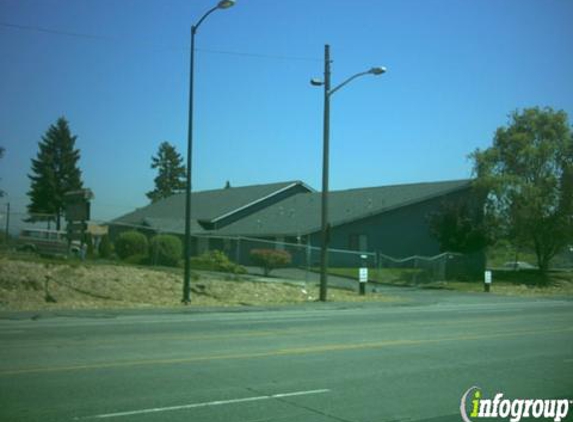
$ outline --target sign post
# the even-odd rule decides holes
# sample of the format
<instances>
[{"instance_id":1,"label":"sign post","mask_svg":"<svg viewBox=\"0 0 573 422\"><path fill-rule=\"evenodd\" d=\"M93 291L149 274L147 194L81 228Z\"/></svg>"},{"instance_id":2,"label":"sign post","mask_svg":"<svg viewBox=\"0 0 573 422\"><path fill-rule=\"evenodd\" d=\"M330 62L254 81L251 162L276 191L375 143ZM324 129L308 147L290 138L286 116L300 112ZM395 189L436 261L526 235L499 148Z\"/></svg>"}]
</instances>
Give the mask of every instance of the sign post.
<instances>
[{"instance_id":1,"label":"sign post","mask_svg":"<svg viewBox=\"0 0 573 422\"><path fill-rule=\"evenodd\" d=\"M87 222L90 218L90 200L94 197L93 192L89 189L82 189L80 190L67 192L65 195L65 211L67 223L68 241L70 247L72 240L80 240L80 257L84 261L87 248L86 237Z\"/></svg>"},{"instance_id":2,"label":"sign post","mask_svg":"<svg viewBox=\"0 0 573 422\"><path fill-rule=\"evenodd\" d=\"M361 266L359 269L359 295L364 296L365 294L365 290L366 284L368 281L367 255L362 255L360 256L361 260Z\"/></svg>"},{"instance_id":3,"label":"sign post","mask_svg":"<svg viewBox=\"0 0 573 422\"><path fill-rule=\"evenodd\" d=\"M490 287L492 283L492 271L490 270L486 270L484 274L484 292L490 292Z\"/></svg>"}]
</instances>

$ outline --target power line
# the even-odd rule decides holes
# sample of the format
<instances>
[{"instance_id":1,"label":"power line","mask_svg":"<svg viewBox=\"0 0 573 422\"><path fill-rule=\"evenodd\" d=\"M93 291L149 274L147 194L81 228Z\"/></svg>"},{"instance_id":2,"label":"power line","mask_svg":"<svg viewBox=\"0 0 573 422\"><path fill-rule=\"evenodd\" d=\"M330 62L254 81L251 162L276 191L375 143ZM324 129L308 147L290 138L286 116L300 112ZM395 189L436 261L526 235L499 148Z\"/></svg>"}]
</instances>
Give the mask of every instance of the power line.
<instances>
[{"instance_id":1,"label":"power line","mask_svg":"<svg viewBox=\"0 0 573 422\"><path fill-rule=\"evenodd\" d=\"M259 53L236 52L230 51L226 51L207 49L196 49L196 51L204 53L227 55L256 58L269 59L280 60L307 61L322 62L324 59L309 57L302 57L279 55L271 55Z\"/></svg>"},{"instance_id":2,"label":"power line","mask_svg":"<svg viewBox=\"0 0 573 422\"><path fill-rule=\"evenodd\" d=\"M78 33L58 30L35 26L31 26L0 22L0 26L16 29L32 31L37 32L48 33L56 35L61 35L81 38L105 40L110 41L114 40L114 38L104 36L87 34L83 33Z\"/></svg>"},{"instance_id":3,"label":"power line","mask_svg":"<svg viewBox=\"0 0 573 422\"><path fill-rule=\"evenodd\" d=\"M259 53L205 49L196 49L196 51L203 53L212 54L261 59L289 61L303 61L322 62L322 58L283 55L272 55L263 53ZM66 31L59 30L36 26L32 26L0 22L0 26L15 29L59 35L85 39L108 41L119 41L120 39L114 37ZM164 51L179 51L188 50L188 48L179 48L165 48ZM157 47L153 47L153 50L157 50Z\"/></svg>"}]
</instances>

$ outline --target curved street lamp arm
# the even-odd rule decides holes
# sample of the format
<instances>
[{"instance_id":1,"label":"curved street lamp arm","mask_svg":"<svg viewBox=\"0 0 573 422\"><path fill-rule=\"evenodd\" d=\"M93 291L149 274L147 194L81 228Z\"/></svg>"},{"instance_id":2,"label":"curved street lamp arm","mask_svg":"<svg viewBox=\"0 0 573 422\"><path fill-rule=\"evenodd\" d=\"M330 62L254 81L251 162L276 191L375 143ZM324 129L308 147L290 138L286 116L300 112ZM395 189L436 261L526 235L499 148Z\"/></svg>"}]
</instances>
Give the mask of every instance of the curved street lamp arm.
<instances>
[{"instance_id":1,"label":"curved street lamp arm","mask_svg":"<svg viewBox=\"0 0 573 422\"><path fill-rule=\"evenodd\" d=\"M337 91L349 83L353 80L359 77L370 74L373 72L370 70L367 71L361 72L354 75L350 77L340 84L333 88L328 92L328 96L332 95Z\"/></svg>"},{"instance_id":2,"label":"curved street lamp arm","mask_svg":"<svg viewBox=\"0 0 573 422\"><path fill-rule=\"evenodd\" d=\"M219 5L215 6L206 12L199 20L196 24L192 26L192 30L194 34L195 33L204 20L212 13L216 10L219 9Z\"/></svg>"}]
</instances>

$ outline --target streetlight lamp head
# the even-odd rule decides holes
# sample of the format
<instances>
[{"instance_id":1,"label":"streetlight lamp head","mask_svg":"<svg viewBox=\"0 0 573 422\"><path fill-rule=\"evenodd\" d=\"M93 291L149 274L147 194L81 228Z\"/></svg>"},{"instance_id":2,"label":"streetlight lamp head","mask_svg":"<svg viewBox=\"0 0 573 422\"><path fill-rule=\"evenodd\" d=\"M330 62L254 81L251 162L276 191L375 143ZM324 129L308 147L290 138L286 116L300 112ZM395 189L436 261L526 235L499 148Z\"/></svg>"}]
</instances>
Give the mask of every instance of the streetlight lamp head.
<instances>
[{"instance_id":1,"label":"streetlight lamp head","mask_svg":"<svg viewBox=\"0 0 573 422\"><path fill-rule=\"evenodd\" d=\"M220 9L226 9L231 7L235 5L235 0L220 0L217 7Z\"/></svg>"},{"instance_id":2,"label":"streetlight lamp head","mask_svg":"<svg viewBox=\"0 0 573 422\"><path fill-rule=\"evenodd\" d=\"M317 78L312 78L310 81L311 85L314 86L323 86L324 84L325 83L321 80Z\"/></svg>"},{"instance_id":3,"label":"streetlight lamp head","mask_svg":"<svg viewBox=\"0 0 573 422\"><path fill-rule=\"evenodd\" d=\"M370 69L369 73L373 74L374 75L380 75L386 72L387 71L385 67L374 67Z\"/></svg>"}]
</instances>

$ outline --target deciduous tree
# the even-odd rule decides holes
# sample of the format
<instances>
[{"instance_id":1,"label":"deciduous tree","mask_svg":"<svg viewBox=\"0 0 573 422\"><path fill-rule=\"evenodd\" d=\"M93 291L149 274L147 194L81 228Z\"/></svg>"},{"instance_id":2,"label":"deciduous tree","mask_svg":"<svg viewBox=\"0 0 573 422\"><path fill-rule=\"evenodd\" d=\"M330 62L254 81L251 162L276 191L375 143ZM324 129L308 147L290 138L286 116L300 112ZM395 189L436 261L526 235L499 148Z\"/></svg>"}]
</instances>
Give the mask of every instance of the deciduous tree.
<instances>
[{"instance_id":1,"label":"deciduous tree","mask_svg":"<svg viewBox=\"0 0 573 422\"><path fill-rule=\"evenodd\" d=\"M482 210L477 209L477 205L481 203L476 195L476 205L466 200L461 200L453 202L449 201L442 203L439 210L430 216L429 222L432 233L439 243L442 252L472 253L483 251L490 242L489 234L482 215Z\"/></svg>"},{"instance_id":2,"label":"deciduous tree","mask_svg":"<svg viewBox=\"0 0 573 422\"><path fill-rule=\"evenodd\" d=\"M496 220L502 232L506 236L516 245L530 245L536 253L539 268L544 272L548 269L551 259L572 241L573 222L573 143L571 130L566 113L548 108L541 109L536 107L512 113L508 126L498 128L494 137L493 146L485 150L476 150L472 155L478 185L488 189L487 213Z\"/></svg>"}]
</instances>

